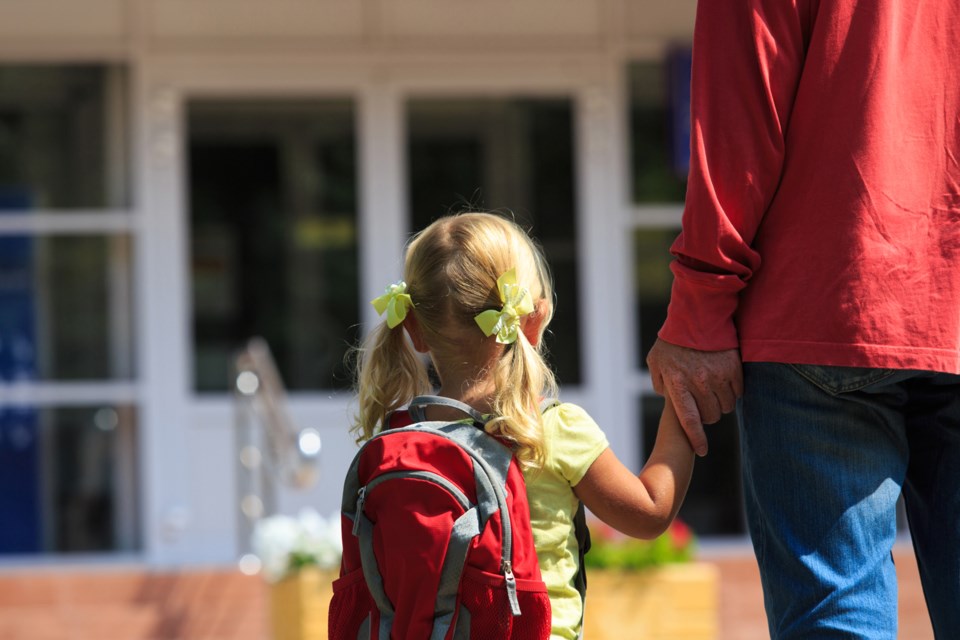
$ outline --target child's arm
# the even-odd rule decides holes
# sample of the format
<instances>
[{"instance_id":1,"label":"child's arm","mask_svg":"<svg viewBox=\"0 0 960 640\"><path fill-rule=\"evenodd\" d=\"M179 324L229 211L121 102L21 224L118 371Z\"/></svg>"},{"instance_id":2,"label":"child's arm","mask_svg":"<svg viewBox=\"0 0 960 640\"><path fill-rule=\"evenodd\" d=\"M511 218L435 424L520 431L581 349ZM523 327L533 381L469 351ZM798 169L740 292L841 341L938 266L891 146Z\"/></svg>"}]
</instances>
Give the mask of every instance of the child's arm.
<instances>
[{"instance_id":1,"label":"child's arm","mask_svg":"<svg viewBox=\"0 0 960 640\"><path fill-rule=\"evenodd\" d=\"M672 402L667 396L654 448L638 477L621 463L611 449L606 449L593 463L583 478L574 488L575 493L590 511L604 522L623 533L637 538L652 539L664 532L673 521L683 501L691 478L695 456L674 410Z\"/></svg>"}]
</instances>

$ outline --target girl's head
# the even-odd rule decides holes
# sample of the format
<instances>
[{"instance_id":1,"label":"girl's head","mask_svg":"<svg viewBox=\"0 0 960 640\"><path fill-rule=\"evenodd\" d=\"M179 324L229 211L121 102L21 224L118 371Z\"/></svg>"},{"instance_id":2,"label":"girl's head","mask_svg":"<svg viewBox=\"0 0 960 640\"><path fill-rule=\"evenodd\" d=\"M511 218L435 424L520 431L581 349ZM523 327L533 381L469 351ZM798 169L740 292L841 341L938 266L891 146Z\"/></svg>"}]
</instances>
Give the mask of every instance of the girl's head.
<instances>
[{"instance_id":1,"label":"girl's head","mask_svg":"<svg viewBox=\"0 0 960 640\"><path fill-rule=\"evenodd\" d=\"M519 318L529 342L538 345L554 308L552 284L544 257L528 235L514 222L490 213L467 213L439 219L414 237L407 249L404 274L407 290L414 303L413 314L438 366L457 360L446 355L468 350L489 348L496 344L477 324L476 317L486 310L500 310L503 306L497 280L514 269L517 286L527 290L535 310Z\"/></svg>"},{"instance_id":2,"label":"girl's head","mask_svg":"<svg viewBox=\"0 0 960 640\"><path fill-rule=\"evenodd\" d=\"M539 406L542 397L556 394L556 382L542 355L542 336L553 314L553 289L548 267L540 250L523 229L514 222L490 213L465 213L441 218L413 237L406 250L404 278L410 303L402 323L390 329L385 321L372 334L361 354L358 380L360 403L357 429L367 438L382 428L386 415L407 403L414 395L431 392L425 365L402 335L405 329L417 351L428 352L443 386L456 379L486 392L495 417L486 428L515 442L522 460L535 463L543 456ZM470 395L466 389L446 389L446 393Z\"/></svg>"}]
</instances>

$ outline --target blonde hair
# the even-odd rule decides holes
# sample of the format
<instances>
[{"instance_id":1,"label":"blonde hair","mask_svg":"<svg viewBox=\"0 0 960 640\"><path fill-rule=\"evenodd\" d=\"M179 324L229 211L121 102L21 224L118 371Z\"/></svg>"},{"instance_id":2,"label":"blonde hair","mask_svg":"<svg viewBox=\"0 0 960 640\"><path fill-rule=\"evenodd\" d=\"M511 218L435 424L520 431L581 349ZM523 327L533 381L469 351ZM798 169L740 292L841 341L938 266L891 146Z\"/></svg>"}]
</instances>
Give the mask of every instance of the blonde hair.
<instances>
[{"instance_id":1,"label":"blonde hair","mask_svg":"<svg viewBox=\"0 0 960 640\"><path fill-rule=\"evenodd\" d=\"M492 213L473 212L442 217L414 236L406 249L404 279L414 305L411 309L436 362L468 367L479 362L482 349L489 349L494 337L487 337L477 325L474 317L484 310L502 307L496 279L514 267L518 284L527 288L536 305L535 313L543 313L535 347L521 330L515 343L501 346L492 374L496 391L491 403L493 416L484 429L511 442L521 463L534 467L542 465L545 447L540 409L542 399L557 396L557 382L543 355L543 334L553 315L553 287L547 263L537 244L516 223ZM359 440L368 439L384 428L388 415L408 403L414 396L432 391L426 364L413 350L399 327L391 331L383 321L369 336L358 353L357 370L358 413L353 429ZM477 375L490 375L489 367L476 370Z\"/></svg>"}]
</instances>

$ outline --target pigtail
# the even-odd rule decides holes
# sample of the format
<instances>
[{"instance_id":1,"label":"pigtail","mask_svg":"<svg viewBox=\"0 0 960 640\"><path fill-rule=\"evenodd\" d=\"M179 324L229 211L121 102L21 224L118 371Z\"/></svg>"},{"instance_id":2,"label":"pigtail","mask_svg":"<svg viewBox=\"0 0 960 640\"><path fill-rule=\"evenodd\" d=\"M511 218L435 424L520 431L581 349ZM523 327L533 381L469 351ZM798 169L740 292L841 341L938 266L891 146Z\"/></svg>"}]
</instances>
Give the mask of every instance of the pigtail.
<instances>
[{"instance_id":1,"label":"pigtail","mask_svg":"<svg viewBox=\"0 0 960 640\"><path fill-rule=\"evenodd\" d=\"M373 330L356 353L356 383L358 410L351 432L355 435L358 443L370 438L384 428L388 415L406 404L411 398L432 391L426 367L407 341L402 327L389 328L384 321Z\"/></svg>"},{"instance_id":2,"label":"pigtail","mask_svg":"<svg viewBox=\"0 0 960 640\"><path fill-rule=\"evenodd\" d=\"M494 410L498 417L488 423L487 430L510 440L515 446L515 452L521 463L530 468L541 468L545 457L546 445L544 438L540 405L543 399L558 396L558 390L555 377L539 349L533 346L521 331L515 343L505 349L495 371L497 393L494 400Z\"/></svg>"}]
</instances>

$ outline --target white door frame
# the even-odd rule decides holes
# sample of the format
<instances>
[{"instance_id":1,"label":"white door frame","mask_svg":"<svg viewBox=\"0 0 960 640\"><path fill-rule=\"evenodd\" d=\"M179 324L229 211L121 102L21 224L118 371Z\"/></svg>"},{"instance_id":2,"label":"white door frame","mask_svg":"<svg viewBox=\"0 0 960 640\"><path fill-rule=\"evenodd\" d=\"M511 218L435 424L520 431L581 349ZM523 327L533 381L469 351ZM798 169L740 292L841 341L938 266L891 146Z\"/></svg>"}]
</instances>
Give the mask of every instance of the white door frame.
<instances>
[{"instance_id":1,"label":"white door frame","mask_svg":"<svg viewBox=\"0 0 960 640\"><path fill-rule=\"evenodd\" d=\"M626 119L622 88L622 63L614 57L499 56L494 54L461 56L347 55L245 56L239 55L152 56L141 61L136 103L140 117L138 190L143 200L138 258L140 367L144 400L141 410L145 551L153 565L233 561L235 524L231 401L227 396L201 397L191 390L189 234L185 172L185 103L192 98L346 96L355 99L359 150L361 299L371 299L400 272L402 246L406 236L405 100L411 96L568 96L573 100L580 277L583 385L564 389L564 398L584 405L604 427L619 456L631 467L638 461L637 403L622 381L632 379L632 307L628 297L630 264L626 175ZM281 510L294 512L299 505L320 505L328 511L338 506L339 483L354 447L346 431L348 394L292 393L289 409L297 422L319 428L324 441L321 487L307 494L280 496ZM368 325L376 319L371 308L361 318Z\"/></svg>"}]
</instances>

